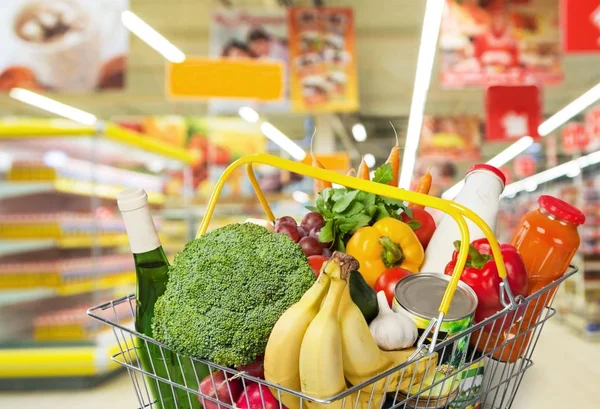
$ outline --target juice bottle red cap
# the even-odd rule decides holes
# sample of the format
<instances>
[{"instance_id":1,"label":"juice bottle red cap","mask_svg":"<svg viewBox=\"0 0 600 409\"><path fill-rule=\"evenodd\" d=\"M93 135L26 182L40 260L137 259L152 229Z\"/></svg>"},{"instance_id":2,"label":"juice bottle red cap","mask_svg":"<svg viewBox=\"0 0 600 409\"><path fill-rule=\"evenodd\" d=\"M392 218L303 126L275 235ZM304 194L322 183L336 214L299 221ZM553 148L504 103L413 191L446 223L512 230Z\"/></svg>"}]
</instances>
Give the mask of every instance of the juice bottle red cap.
<instances>
[{"instance_id":1,"label":"juice bottle red cap","mask_svg":"<svg viewBox=\"0 0 600 409\"><path fill-rule=\"evenodd\" d=\"M501 182L502 180L503 185L506 185L506 178L503 172L501 171L497 168L491 165L485 164L477 164L473 166L467 171L467 175L473 171L482 170L490 171L500 178Z\"/></svg>"},{"instance_id":2,"label":"juice bottle red cap","mask_svg":"<svg viewBox=\"0 0 600 409\"><path fill-rule=\"evenodd\" d=\"M582 225L585 221L586 217L581 211L568 203L549 195L541 195L538 199L539 206L546 211L557 218L576 225Z\"/></svg>"}]
</instances>

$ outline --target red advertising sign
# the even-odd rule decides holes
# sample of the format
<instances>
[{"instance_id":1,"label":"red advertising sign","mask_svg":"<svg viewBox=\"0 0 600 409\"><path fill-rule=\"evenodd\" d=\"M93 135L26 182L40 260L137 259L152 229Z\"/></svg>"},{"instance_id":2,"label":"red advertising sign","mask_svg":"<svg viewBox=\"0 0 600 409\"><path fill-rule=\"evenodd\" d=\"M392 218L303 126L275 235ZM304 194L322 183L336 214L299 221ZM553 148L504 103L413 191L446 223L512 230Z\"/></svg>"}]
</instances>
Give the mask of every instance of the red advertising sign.
<instances>
[{"instance_id":1,"label":"red advertising sign","mask_svg":"<svg viewBox=\"0 0 600 409\"><path fill-rule=\"evenodd\" d=\"M589 110L586 114L585 119L585 124L586 130L591 140L591 141L595 141L600 140L600 106L598 106Z\"/></svg>"},{"instance_id":2,"label":"red advertising sign","mask_svg":"<svg viewBox=\"0 0 600 409\"><path fill-rule=\"evenodd\" d=\"M491 86L487 89L486 96L486 140L494 141L500 141L513 140L525 136L538 137L537 129L541 120L541 95L538 87L534 86Z\"/></svg>"},{"instance_id":3,"label":"red advertising sign","mask_svg":"<svg viewBox=\"0 0 600 409\"><path fill-rule=\"evenodd\" d=\"M534 155L521 155L514 159L514 173L516 177L521 178L527 177L532 175L536 173L536 161Z\"/></svg>"},{"instance_id":4,"label":"red advertising sign","mask_svg":"<svg viewBox=\"0 0 600 409\"><path fill-rule=\"evenodd\" d=\"M564 52L569 53L579 53L600 52L600 1L596 0L561 0L560 11L561 9L561 20L562 44Z\"/></svg>"},{"instance_id":5,"label":"red advertising sign","mask_svg":"<svg viewBox=\"0 0 600 409\"><path fill-rule=\"evenodd\" d=\"M562 130L562 148L565 153L572 153L578 151L584 151L587 147L590 141L589 137L586 131L585 124L572 122L564 126Z\"/></svg>"}]
</instances>

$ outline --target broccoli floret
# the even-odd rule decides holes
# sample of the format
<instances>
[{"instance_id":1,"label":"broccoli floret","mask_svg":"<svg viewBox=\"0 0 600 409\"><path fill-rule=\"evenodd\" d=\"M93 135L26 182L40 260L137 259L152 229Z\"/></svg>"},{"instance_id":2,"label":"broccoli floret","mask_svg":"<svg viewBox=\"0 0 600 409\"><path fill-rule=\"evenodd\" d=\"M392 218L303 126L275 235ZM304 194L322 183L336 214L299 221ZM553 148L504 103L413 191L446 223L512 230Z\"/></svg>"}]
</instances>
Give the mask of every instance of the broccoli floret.
<instances>
[{"instance_id":1,"label":"broccoli floret","mask_svg":"<svg viewBox=\"0 0 600 409\"><path fill-rule=\"evenodd\" d=\"M264 352L272 328L285 310L298 301L314 282L315 278L300 247L286 235L273 233L260 226L249 223L229 225L215 230L187 244L183 251L177 254L169 270L169 280L166 291L156 302L153 323L153 333L155 338L179 353L189 356L208 359L222 365L231 366L249 363Z\"/></svg>"}]
</instances>

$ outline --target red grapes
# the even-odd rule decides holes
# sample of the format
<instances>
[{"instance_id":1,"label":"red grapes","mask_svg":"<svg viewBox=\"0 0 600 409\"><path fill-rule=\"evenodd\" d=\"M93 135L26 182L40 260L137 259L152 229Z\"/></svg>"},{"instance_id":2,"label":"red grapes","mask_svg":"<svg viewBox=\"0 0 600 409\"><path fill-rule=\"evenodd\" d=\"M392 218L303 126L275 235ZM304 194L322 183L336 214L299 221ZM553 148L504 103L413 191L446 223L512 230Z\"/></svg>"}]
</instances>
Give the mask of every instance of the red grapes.
<instances>
[{"instance_id":1,"label":"red grapes","mask_svg":"<svg viewBox=\"0 0 600 409\"><path fill-rule=\"evenodd\" d=\"M304 253L307 257L315 255L326 255L328 258L331 254L328 243L320 243L318 240L319 233L324 224L324 219L318 212L310 212L304 216L300 225L298 225L293 217L289 216L285 216L278 219L275 224L275 232L288 235L292 240L300 245Z\"/></svg>"}]
</instances>

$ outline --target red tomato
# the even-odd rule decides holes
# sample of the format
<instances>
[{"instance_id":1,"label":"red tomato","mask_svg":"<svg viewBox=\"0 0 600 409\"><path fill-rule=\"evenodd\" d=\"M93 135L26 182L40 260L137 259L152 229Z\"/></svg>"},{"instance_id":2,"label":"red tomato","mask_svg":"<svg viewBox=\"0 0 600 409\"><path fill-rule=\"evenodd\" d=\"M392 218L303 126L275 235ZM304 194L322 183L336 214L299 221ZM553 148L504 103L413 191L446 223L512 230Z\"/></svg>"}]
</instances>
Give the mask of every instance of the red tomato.
<instances>
[{"instance_id":1,"label":"red tomato","mask_svg":"<svg viewBox=\"0 0 600 409\"><path fill-rule=\"evenodd\" d=\"M421 223L421 227L415 230L414 231L418 239L422 245L425 250L436 228L435 222L432 216L426 210L418 208L411 208L413 215L413 219L409 218L406 213L402 213L402 221L407 223L412 220L415 220Z\"/></svg>"},{"instance_id":2,"label":"red tomato","mask_svg":"<svg viewBox=\"0 0 600 409\"><path fill-rule=\"evenodd\" d=\"M318 277L322 266L324 262L328 260L328 257L321 255L314 255L308 257L308 262L316 277Z\"/></svg>"},{"instance_id":3,"label":"red tomato","mask_svg":"<svg viewBox=\"0 0 600 409\"><path fill-rule=\"evenodd\" d=\"M384 291L389 304L391 307L395 294L395 288L398 281L403 278L412 274L412 272L403 268L399 267L394 267L386 270L380 275L376 281L374 289L375 288L375 292Z\"/></svg>"}]
</instances>

